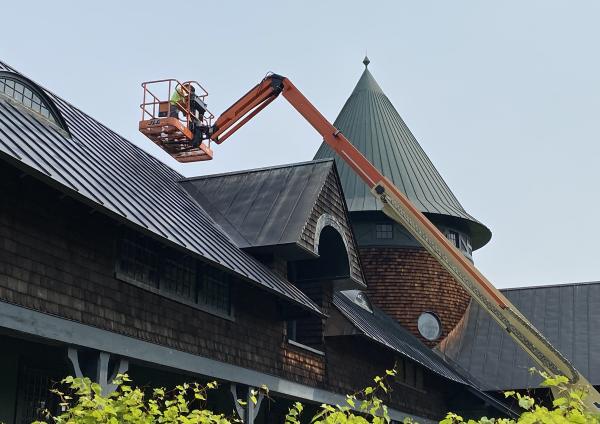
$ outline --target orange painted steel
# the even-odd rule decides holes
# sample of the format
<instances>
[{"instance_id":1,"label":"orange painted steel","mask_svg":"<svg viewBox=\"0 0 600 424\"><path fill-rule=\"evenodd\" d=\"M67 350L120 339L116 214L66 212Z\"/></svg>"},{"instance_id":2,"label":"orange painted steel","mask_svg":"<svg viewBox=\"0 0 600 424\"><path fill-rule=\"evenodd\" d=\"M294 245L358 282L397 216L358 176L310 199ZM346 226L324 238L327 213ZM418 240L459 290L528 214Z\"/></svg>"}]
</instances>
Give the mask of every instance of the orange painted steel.
<instances>
[{"instance_id":1,"label":"orange painted steel","mask_svg":"<svg viewBox=\"0 0 600 424\"><path fill-rule=\"evenodd\" d=\"M325 142L352 168L369 187L374 195L383 203L383 212L407 229L421 244L483 308L543 369L552 375L566 375L574 387L583 388L589 392L585 405L592 411L600 412L600 395L557 349L553 347L535 327L519 312L517 308L482 275L475 267L400 190L360 153L341 132L330 123L288 79L277 75L270 75L264 79L223 113L216 121L209 138L218 143L222 143L281 94L310 124L323 137Z\"/></svg>"},{"instance_id":2,"label":"orange painted steel","mask_svg":"<svg viewBox=\"0 0 600 424\"><path fill-rule=\"evenodd\" d=\"M193 145L194 134L192 128L197 125L211 126L214 115L208 111L201 117L197 118L193 114L191 106L192 88L194 86L194 94L204 102L208 93L197 81L180 82L174 79L161 79L142 83L143 91L143 99L141 105L142 114L138 129L148 138L178 161L184 163L209 160L213 159L213 153L210 147L210 140L201 143L197 146ZM180 94L181 100L175 103L170 102L176 89ZM171 116L171 106L176 106L177 116ZM161 90L163 96L156 94L155 90ZM179 113L183 113L183 118L179 118Z\"/></svg>"}]
</instances>

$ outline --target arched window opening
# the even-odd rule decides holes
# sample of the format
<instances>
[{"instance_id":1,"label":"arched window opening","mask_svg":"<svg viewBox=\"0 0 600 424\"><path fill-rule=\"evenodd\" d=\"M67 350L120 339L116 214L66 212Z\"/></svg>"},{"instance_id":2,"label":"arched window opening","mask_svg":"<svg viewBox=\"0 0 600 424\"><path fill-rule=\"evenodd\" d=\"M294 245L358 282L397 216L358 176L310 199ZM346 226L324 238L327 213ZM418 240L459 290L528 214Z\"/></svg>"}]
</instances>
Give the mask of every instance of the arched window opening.
<instances>
[{"instance_id":1,"label":"arched window opening","mask_svg":"<svg viewBox=\"0 0 600 424\"><path fill-rule=\"evenodd\" d=\"M317 236L318 240L318 247L315 252L320 256L314 259L304 260L295 262L293 268L293 280L297 281L308 280L328 280L332 281L350 279L350 267L347 249L343 239L338 230L329 225L325 225Z\"/></svg>"},{"instance_id":2,"label":"arched window opening","mask_svg":"<svg viewBox=\"0 0 600 424\"><path fill-rule=\"evenodd\" d=\"M349 278L350 274L350 269L348 256L345 244L341 236L337 230L330 226L325 226L322 231L320 237L318 249L320 265L324 275L331 279Z\"/></svg>"},{"instance_id":3,"label":"arched window opening","mask_svg":"<svg viewBox=\"0 0 600 424\"><path fill-rule=\"evenodd\" d=\"M21 75L5 71L0 71L0 94L17 103L36 115L50 122L68 132L68 128L65 122L57 108L49 97L34 83Z\"/></svg>"},{"instance_id":4,"label":"arched window opening","mask_svg":"<svg viewBox=\"0 0 600 424\"><path fill-rule=\"evenodd\" d=\"M350 279L350 268L347 248L342 237L338 230L329 224L325 224L316 235L315 245L317 246L315 251L320 257L313 259L296 261L291 268L291 278L295 285L313 301L318 307L323 307L328 303L333 285L340 280L346 281ZM322 318L311 316L287 322L287 337L289 342L311 350L316 353L322 353L323 346L324 322Z\"/></svg>"}]
</instances>

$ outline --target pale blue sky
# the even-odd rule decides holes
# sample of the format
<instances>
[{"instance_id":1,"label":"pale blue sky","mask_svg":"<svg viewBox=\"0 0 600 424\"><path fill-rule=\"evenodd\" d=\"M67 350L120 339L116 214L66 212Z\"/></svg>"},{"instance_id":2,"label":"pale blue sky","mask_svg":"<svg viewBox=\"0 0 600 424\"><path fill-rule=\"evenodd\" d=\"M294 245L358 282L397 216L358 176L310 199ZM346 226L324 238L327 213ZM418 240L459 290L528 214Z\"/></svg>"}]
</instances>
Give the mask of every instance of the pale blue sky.
<instances>
[{"instance_id":1,"label":"pale blue sky","mask_svg":"<svg viewBox=\"0 0 600 424\"><path fill-rule=\"evenodd\" d=\"M164 77L200 80L211 94L208 105L217 115L271 70L288 76L329 119L334 120L361 74L363 56L367 48L373 74L465 208L494 231L492 241L475 254L476 265L499 287L600 280L598 212L599 208L600 154L600 1L393 1L211 2L105 1L99 2L23 1L3 4L0 31L0 59L49 88L187 176L309 160L321 142L319 136L281 99L225 144L217 147L214 162L179 166L137 132L142 81Z\"/></svg>"}]
</instances>

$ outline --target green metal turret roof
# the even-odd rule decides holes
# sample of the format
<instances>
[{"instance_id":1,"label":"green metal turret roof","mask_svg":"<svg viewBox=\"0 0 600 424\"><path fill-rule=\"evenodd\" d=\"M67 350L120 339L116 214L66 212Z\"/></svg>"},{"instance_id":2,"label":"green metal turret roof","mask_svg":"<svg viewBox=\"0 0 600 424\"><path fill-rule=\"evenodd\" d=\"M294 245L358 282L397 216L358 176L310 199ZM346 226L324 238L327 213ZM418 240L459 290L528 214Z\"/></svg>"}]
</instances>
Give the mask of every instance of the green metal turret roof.
<instances>
[{"instance_id":1,"label":"green metal turret roof","mask_svg":"<svg viewBox=\"0 0 600 424\"><path fill-rule=\"evenodd\" d=\"M343 107L334 124L351 142L423 212L434 222L444 222L464 228L470 232L474 249L480 248L490 240L491 234L489 229L466 212L436 169L390 101L384 93L368 69L369 60L365 56L365 69L355 88ZM351 212L374 211L381 210L381 203L372 195L367 187L343 160L336 160L348 208ZM337 155L323 142L315 156L315 160L332 157L337 159Z\"/></svg>"}]
</instances>

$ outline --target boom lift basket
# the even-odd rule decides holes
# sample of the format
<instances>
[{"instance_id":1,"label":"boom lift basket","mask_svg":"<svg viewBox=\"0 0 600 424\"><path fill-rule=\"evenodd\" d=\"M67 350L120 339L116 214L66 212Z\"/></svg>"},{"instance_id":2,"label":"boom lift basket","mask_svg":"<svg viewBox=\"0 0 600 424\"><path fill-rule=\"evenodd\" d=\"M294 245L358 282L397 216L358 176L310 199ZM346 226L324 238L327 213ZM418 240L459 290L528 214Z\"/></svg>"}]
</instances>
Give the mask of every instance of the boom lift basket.
<instances>
[{"instance_id":1,"label":"boom lift basket","mask_svg":"<svg viewBox=\"0 0 600 424\"><path fill-rule=\"evenodd\" d=\"M142 116L139 126L140 131L179 162L189 162L211 160L213 156L209 141L197 136L194 141L195 130L200 126L210 128L214 115L207 109L205 101L208 93L197 81L189 81L182 83L174 79L164 79L142 83L143 91L143 100L141 104Z\"/></svg>"}]
</instances>

